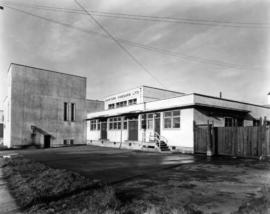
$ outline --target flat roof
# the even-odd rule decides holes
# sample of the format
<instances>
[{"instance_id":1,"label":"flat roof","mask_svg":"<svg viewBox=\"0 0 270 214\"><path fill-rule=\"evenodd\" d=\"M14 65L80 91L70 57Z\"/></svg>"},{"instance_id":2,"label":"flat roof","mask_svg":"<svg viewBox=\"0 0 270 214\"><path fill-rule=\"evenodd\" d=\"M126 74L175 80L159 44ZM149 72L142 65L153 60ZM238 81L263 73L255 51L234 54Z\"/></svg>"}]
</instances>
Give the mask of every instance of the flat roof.
<instances>
[{"instance_id":1,"label":"flat roof","mask_svg":"<svg viewBox=\"0 0 270 214\"><path fill-rule=\"evenodd\" d=\"M50 72L57 73L59 74L72 76L86 79L87 78L82 76L71 74L65 73L51 70L37 67L25 65L16 63L10 63L10 65L8 69L9 72L11 66L14 65L18 66L31 68L35 69L42 70Z\"/></svg>"},{"instance_id":2,"label":"flat roof","mask_svg":"<svg viewBox=\"0 0 270 214\"><path fill-rule=\"evenodd\" d=\"M155 87L144 85L140 86L142 87L146 87L149 88L156 89L164 91L173 92L174 93L185 94L185 93L177 91L165 89L161 88Z\"/></svg>"},{"instance_id":3,"label":"flat roof","mask_svg":"<svg viewBox=\"0 0 270 214\"><path fill-rule=\"evenodd\" d=\"M177 93L181 95L183 95L186 93L170 90L161 88L155 87L145 85L142 85L128 89L125 90L121 92L115 93L113 93L102 98L104 101L107 98L120 94L125 93L132 90L137 89L143 88L143 87L155 89L169 92Z\"/></svg>"},{"instance_id":4,"label":"flat roof","mask_svg":"<svg viewBox=\"0 0 270 214\"><path fill-rule=\"evenodd\" d=\"M230 99L226 99L214 96L207 95L196 93L192 93L192 94L208 98L212 98L214 99L227 101L232 102L243 104L248 105L257 106L255 107L260 107L268 109L270 109L270 107L269 107L262 105L255 104L239 101Z\"/></svg>"}]
</instances>

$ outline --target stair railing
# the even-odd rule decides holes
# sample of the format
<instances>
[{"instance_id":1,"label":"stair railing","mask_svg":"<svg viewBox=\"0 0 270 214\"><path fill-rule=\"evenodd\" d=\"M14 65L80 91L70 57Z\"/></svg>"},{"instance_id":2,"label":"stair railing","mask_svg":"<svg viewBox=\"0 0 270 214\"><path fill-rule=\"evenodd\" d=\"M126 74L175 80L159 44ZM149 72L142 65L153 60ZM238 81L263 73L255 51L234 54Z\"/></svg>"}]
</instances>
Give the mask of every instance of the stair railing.
<instances>
[{"instance_id":1,"label":"stair railing","mask_svg":"<svg viewBox=\"0 0 270 214\"><path fill-rule=\"evenodd\" d=\"M168 140L164 137L159 134L160 133L154 132L152 135L151 133L149 137L150 139L152 138L155 142L156 140L159 150L161 150L161 147L160 149L161 145L161 141L163 141L167 146L168 144Z\"/></svg>"}]
</instances>

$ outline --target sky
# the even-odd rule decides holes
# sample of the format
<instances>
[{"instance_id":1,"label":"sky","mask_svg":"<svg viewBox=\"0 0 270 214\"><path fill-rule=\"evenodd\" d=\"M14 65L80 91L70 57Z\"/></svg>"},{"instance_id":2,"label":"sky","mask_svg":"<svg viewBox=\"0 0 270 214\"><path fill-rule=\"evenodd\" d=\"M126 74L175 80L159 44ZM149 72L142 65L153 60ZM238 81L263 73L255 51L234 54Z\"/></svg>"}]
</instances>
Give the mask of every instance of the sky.
<instances>
[{"instance_id":1,"label":"sky","mask_svg":"<svg viewBox=\"0 0 270 214\"><path fill-rule=\"evenodd\" d=\"M133 59L110 38L101 35L105 34L89 15L52 10L37 9L41 6L74 9L80 9L74 0L7 0L0 1L0 5L6 5L24 11L24 13L6 7L0 11L0 110L2 106L2 102L7 92L7 71L11 62L87 77L87 99L102 99L109 95L133 88L142 85L154 86L187 93L200 93L219 97L220 90L225 98L260 104L267 104L267 94L270 90L270 77L269 42L270 22L269 17L270 1L266 0L138 0L78 0L96 19L135 58L137 62ZM99 16L100 12L121 13L132 15L151 16L153 20L143 20L104 16ZM181 21L173 22L162 19L158 20L154 17L170 17Z\"/></svg>"}]
</instances>

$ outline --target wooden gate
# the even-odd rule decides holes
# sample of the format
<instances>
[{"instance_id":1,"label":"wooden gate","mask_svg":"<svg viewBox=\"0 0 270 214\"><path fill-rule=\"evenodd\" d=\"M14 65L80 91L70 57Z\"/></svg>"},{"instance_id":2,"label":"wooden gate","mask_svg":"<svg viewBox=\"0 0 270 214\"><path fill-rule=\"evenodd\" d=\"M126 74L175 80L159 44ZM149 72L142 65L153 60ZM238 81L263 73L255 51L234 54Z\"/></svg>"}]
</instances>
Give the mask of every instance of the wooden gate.
<instances>
[{"instance_id":1,"label":"wooden gate","mask_svg":"<svg viewBox=\"0 0 270 214\"><path fill-rule=\"evenodd\" d=\"M211 133L210 128L208 125L198 125L194 126L194 153L205 153L206 155L207 149L207 144L210 144L211 137Z\"/></svg>"}]
</instances>

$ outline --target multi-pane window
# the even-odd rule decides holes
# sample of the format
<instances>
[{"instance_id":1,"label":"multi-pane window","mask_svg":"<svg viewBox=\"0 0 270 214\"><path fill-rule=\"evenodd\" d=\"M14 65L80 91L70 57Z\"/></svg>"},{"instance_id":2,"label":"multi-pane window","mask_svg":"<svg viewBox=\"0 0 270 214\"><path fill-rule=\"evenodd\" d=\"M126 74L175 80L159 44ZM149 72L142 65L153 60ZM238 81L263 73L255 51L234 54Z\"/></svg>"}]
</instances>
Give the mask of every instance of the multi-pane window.
<instances>
[{"instance_id":1,"label":"multi-pane window","mask_svg":"<svg viewBox=\"0 0 270 214\"><path fill-rule=\"evenodd\" d=\"M121 117L113 117L115 118L110 118L109 121L109 129L112 130L116 130L121 129Z\"/></svg>"},{"instance_id":2,"label":"multi-pane window","mask_svg":"<svg viewBox=\"0 0 270 214\"><path fill-rule=\"evenodd\" d=\"M147 128L145 129L153 129L153 121L154 123L153 113L148 113L150 114L142 115L141 124L141 128L143 129Z\"/></svg>"},{"instance_id":3,"label":"multi-pane window","mask_svg":"<svg viewBox=\"0 0 270 214\"><path fill-rule=\"evenodd\" d=\"M64 139L63 142L64 145L73 145L74 143L74 139Z\"/></svg>"},{"instance_id":4,"label":"multi-pane window","mask_svg":"<svg viewBox=\"0 0 270 214\"><path fill-rule=\"evenodd\" d=\"M75 103L71 103L71 121L75 121Z\"/></svg>"},{"instance_id":5,"label":"multi-pane window","mask_svg":"<svg viewBox=\"0 0 270 214\"><path fill-rule=\"evenodd\" d=\"M137 99L136 98L134 99L128 100L128 105L132 105L137 104Z\"/></svg>"},{"instance_id":6,"label":"multi-pane window","mask_svg":"<svg viewBox=\"0 0 270 214\"><path fill-rule=\"evenodd\" d=\"M90 130L100 130L100 124L99 120L91 120L90 123Z\"/></svg>"},{"instance_id":7,"label":"multi-pane window","mask_svg":"<svg viewBox=\"0 0 270 214\"><path fill-rule=\"evenodd\" d=\"M180 128L180 110L173 110L175 111L170 111L164 112L164 128Z\"/></svg>"},{"instance_id":8,"label":"multi-pane window","mask_svg":"<svg viewBox=\"0 0 270 214\"><path fill-rule=\"evenodd\" d=\"M68 115L69 109L68 108L68 104L66 101L64 104L64 121L68 121Z\"/></svg>"},{"instance_id":9,"label":"multi-pane window","mask_svg":"<svg viewBox=\"0 0 270 214\"><path fill-rule=\"evenodd\" d=\"M225 127L230 127L243 126L243 120L241 119L229 117L225 117Z\"/></svg>"},{"instance_id":10,"label":"multi-pane window","mask_svg":"<svg viewBox=\"0 0 270 214\"><path fill-rule=\"evenodd\" d=\"M123 129L127 129L127 123L128 125L127 120L127 119L128 118L124 117L123 124Z\"/></svg>"},{"instance_id":11,"label":"multi-pane window","mask_svg":"<svg viewBox=\"0 0 270 214\"><path fill-rule=\"evenodd\" d=\"M116 108L127 106L127 101L123 101L121 102L117 102L116 104Z\"/></svg>"},{"instance_id":12,"label":"multi-pane window","mask_svg":"<svg viewBox=\"0 0 270 214\"><path fill-rule=\"evenodd\" d=\"M115 118L110 118L109 121L109 129L112 130L121 130L121 126L122 120L121 122L121 117L113 117ZM124 118L123 123L123 129L127 129L127 118Z\"/></svg>"},{"instance_id":13,"label":"multi-pane window","mask_svg":"<svg viewBox=\"0 0 270 214\"><path fill-rule=\"evenodd\" d=\"M109 104L108 107L110 109L114 109L115 108L115 104Z\"/></svg>"}]
</instances>

